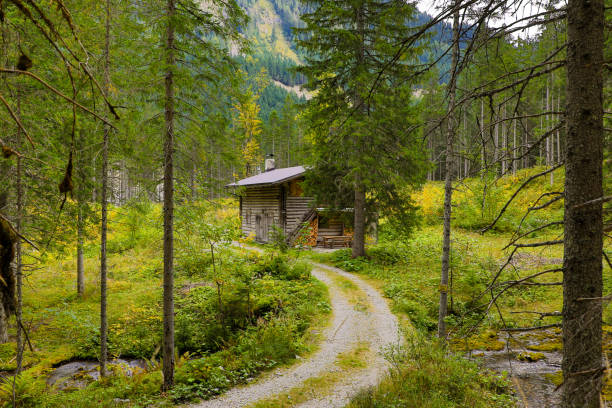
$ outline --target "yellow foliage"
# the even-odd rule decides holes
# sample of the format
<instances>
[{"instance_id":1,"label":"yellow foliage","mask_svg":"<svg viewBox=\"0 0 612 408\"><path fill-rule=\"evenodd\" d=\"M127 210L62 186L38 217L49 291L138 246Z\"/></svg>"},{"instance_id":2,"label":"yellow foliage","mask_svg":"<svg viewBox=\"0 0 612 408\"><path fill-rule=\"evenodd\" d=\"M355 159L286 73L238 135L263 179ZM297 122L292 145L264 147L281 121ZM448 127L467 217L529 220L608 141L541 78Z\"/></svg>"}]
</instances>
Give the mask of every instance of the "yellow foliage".
<instances>
[{"instance_id":1,"label":"yellow foliage","mask_svg":"<svg viewBox=\"0 0 612 408\"><path fill-rule=\"evenodd\" d=\"M496 217L504 205L521 185L532 176L545 169L541 167L518 171L515 175L507 175L498 179L476 177L463 180L463 183L454 183L453 198L453 218L457 219L456 226L472 229L479 229L491 223ZM543 204L554 198L554 194L542 197L544 193L563 191L564 174L561 169L555 171L552 186L548 176L535 179L528 183L526 187L514 197L497 226L501 230L507 230L517 226L519 221L529 208ZM427 182L420 191L412 192L411 197L420 208L420 212L428 223L436 225L443 214L444 192L444 186L442 182ZM558 200L539 212L532 212L526 221L541 219L545 219L549 221L562 218L562 200Z\"/></svg>"}]
</instances>

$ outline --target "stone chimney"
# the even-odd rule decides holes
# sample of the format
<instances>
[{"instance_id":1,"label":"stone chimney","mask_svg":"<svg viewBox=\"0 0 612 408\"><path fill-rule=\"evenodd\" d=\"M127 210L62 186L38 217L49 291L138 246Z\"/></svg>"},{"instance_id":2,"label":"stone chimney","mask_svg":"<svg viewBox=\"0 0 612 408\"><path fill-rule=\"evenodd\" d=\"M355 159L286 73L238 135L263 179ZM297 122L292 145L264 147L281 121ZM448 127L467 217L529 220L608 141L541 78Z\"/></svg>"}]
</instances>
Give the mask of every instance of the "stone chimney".
<instances>
[{"instance_id":1,"label":"stone chimney","mask_svg":"<svg viewBox=\"0 0 612 408\"><path fill-rule=\"evenodd\" d=\"M275 169L275 163L274 154L267 154L265 160L265 172L267 172Z\"/></svg>"}]
</instances>

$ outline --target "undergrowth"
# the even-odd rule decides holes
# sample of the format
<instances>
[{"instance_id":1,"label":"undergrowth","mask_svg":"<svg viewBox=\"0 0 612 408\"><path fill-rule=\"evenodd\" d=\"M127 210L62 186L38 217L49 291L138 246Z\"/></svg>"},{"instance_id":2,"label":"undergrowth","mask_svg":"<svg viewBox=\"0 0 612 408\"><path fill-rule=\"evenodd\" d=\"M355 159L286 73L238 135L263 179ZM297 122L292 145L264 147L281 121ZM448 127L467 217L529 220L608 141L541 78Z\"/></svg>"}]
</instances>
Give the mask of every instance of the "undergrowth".
<instances>
[{"instance_id":1,"label":"undergrowth","mask_svg":"<svg viewBox=\"0 0 612 408\"><path fill-rule=\"evenodd\" d=\"M438 408L468 407L481 408L514 406L514 400L509 394L510 383L504 375L498 375L484 371L475 363L449 353L443 348L420 334L410 335L404 346L389 351L386 356L391 365L389 375L375 388L361 391L349 404L347 408L419 407Z\"/></svg>"},{"instance_id":2,"label":"undergrowth","mask_svg":"<svg viewBox=\"0 0 612 408\"><path fill-rule=\"evenodd\" d=\"M82 299L75 294L76 263L69 252L46 252L28 276L29 287L24 290L24 317L35 352L25 351L25 370L16 380L17 406L26 407L162 407L219 394L237 384L248 382L260 372L290 362L313 347L310 326L322 324L330 310L326 287L311 276L309 265L288 255L274 253L264 255L232 248L231 243L238 234L235 209L202 203L187 204L177 210L175 304L176 354L176 386L169 394L160 394L162 383L160 353L162 330L161 231L159 206L142 203L111 209L109 241L109 353L111 358L134 358L146 361L146 368L129 373L118 365L110 364L112 375L99 381L77 375L87 385L83 388L70 386L63 390L46 384L47 376L62 363L75 360L96 361L99 350L99 286L97 280L98 268L96 231L89 231L85 263L86 291ZM0 365L3 370L14 370L15 343L0 344ZM0 406L12 406L12 377L7 377L7 382L0 384Z\"/></svg>"}]
</instances>

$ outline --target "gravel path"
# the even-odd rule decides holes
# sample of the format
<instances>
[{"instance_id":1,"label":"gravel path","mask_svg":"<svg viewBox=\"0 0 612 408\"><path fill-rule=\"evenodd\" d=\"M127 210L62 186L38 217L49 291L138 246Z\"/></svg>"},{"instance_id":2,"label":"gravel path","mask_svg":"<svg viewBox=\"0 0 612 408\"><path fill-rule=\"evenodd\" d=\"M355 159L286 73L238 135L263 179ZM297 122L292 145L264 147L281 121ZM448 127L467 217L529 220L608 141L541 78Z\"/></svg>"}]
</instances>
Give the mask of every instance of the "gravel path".
<instances>
[{"instance_id":1,"label":"gravel path","mask_svg":"<svg viewBox=\"0 0 612 408\"><path fill-rule=\"evenodd\" d=\"M323 340L318 351L309 358L288 368L274 370L257 381L247 385L234 388L219 397L191 406L193 408L229 408L244 407L263 399L288 391L301 384L308 378L317 377L330 371L337 371L334 362L338 354L349 351L360 343L369 343L376 356L370 361L367 369L355 372L335 385L330 395L302 403L298 407L335 408L345 406L358 391L377 384L386 372L387 364L380 352L390 345L396 345L402 341L396 317L391 313L385 300L376 289L358 277L342 270L313 262L313 275L328 286L333 314L332 324L323 332ZM369 306L367 311L357 311L340 288L331 277L331 273L336 273L350 280L367 294Z\"/></svg>"}]
</instances>

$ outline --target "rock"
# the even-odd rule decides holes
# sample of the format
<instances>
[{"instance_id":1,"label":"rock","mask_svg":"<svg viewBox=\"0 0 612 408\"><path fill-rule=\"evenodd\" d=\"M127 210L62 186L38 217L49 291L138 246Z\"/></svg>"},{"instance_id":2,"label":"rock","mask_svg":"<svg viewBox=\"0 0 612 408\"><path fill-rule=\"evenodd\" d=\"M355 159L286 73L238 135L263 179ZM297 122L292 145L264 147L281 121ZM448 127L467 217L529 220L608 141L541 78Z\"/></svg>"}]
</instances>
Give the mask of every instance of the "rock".
<instances>
[{"instance_id":1,"label":"rock","mask_svg":"<svg viewBox=\"0 0 612 408\"><path fill-rule=\"evenodd\" d=\"M48 386L54 386L61 390L70 389L78 389L86 387L89 383L99 380L100 376L99 369L99 363L92 361L73 361L59 366L51 373L46 382ZM122 371L125 375L130 376L134 374L134 369L136 368L144 370L146 367L146 362L140 359L134 360L130 360L116 359L108 362L108 366L120 366Z\"/></svg>"}]
</instances>

